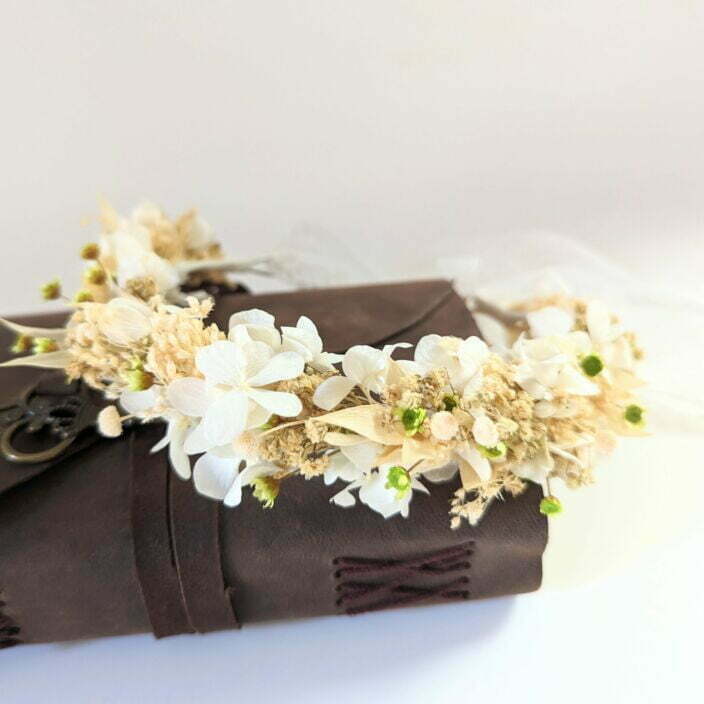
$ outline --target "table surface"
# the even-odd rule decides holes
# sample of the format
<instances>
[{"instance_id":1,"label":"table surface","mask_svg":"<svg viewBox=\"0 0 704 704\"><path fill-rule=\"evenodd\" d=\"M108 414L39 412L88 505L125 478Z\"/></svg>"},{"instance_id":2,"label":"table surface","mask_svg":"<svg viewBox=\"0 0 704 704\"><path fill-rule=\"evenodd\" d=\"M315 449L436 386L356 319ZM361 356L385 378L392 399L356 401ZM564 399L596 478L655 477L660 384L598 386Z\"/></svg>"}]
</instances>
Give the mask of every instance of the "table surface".
<instances>
[{"instance_id":1,"label":"table surface","mask_svg":"<svg viewBox=\"0 0 704 704\"><path fill-rule=\"evenodd\" d=\"M197 203L231 252L245 256L266 253L284 239L313 244L336 264L349 279L425 276L430 258L487 252L503 237L505 262L517 261L511 233L559 232L605 256L645 284L702 301L704 182L703 8L698 3L578 2L326 2L264 3L143 0L138 4L80 0L70 3L12 3L4 10L0 38L4 102L0 152L3 156L0 298L4 312L40 310L33 282L77 276L77 247L95 234L95 226L78 224L102 193L125 210L147 195L174 213ZM252 627L236 632L155 641L147 635L95 642L16 648L0 653L0 697L3 702L217 702L221 701L398 702L509 701L559 703L699 701L702 606L701 434L662 434L621 450L593 490L570 503L568 514L553 523L543 591L514 598ZM675 378L699 382L698 346L686 367L660 357ZM684 349L701 315L682 313L672 354ZM643 478L630 503L631 482Z\"/></svg>"}]
</instances>

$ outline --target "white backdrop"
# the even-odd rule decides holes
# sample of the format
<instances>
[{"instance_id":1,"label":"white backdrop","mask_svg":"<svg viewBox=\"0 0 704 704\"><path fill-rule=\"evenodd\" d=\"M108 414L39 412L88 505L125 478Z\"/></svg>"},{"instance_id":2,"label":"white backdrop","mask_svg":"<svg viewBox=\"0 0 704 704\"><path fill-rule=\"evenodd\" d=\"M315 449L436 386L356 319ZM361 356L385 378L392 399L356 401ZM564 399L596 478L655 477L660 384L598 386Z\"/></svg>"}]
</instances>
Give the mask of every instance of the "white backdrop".
<instances>
[{"instance_id":1,"label":"white backdrop","mask_svg":"<svg viewBox=\"0 0 704 704\"><path fill-rule=\"evenodd\" d=\"M96 231L80 224L102 193L123 210L148 196L173 213L197 204L233 254L262 254L302 226L333 234L376 276L427 276L423 253L448 256L482 251L498 238L521 232L558 231L595 248L647 283L704 296L704 209L704 4L682 0L667 3L491 0L262 2L161 0L46 0L42 2L0 0L0 239L0 299L4 313L40 309L34 282L77 273L76 249ZM630 450L650 473L683 471L682 508L669 506L666 526L652 485L647 503L622 507L624 531L599 534L599 519L590 521L572 575L536 595L467 605L251 628L241 632L153 643L147 636L88 644L19 648L0 654L2 701L240 701L371 702L473 700L543 702L654 702L696 699L703 614L700 599L702 533L697 496L688 482L702 463L696 437ZM626 490L626 481L608 480L593 491ZM569 546L554 524L555 546L568 558ZM577 535L578 525L566 516L562 535ZM648 549L632 550L641 536Z\"/></svg>"}]
</instances>

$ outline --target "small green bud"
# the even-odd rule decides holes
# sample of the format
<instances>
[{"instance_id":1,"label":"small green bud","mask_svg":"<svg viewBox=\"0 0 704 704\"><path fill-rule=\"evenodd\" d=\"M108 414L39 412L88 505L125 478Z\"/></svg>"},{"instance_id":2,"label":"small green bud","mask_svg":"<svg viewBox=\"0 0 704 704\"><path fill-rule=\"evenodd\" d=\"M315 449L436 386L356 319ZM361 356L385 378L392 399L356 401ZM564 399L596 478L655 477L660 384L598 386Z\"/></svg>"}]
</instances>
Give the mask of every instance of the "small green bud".
<instances>
[{"instance_id":1,"label":"small green bud","mask_svg":"<svg viewBox=\"0 0 704 704\"><path fill-rule=\"evenodd\" d=\"M459 398L455 394L449 394L443 397L443 402L444 410L450 412L457 408L459 404Z\"/></svg>"},{"instance_id":2,"label":"small green bud","mask_svg":"<svg viewBox=\"0 0 704 704\"><path fill-rule=\"evenodd\" d=\"M501 458L505 456L507 452L507 447L503 442L499 441L499 443L494 447L488 447L478 444L477 443L477 447L480 453L485 457L489 459L497 459Z\"/></svg>"},{"instance_id":3,"label":"small green bud","mask_svg":"<svg viewBox=\"0 0 704 704\"><path fill-rule=\"evenodd\" d=\"M542 499L540 503L540 513L546 516L551 516L560 514L563 511L561 502L554 496L550 495Z\"/></svg>"},{"instance_id":4,"label":"small green bud","mask_svg":"<svg viewBox=\"0 0 704 704\"><path fill-rule=\"evenodd\" d=\"M624 418L628 423L636 427L643 427L645 424L645 409L640 406L635 404L631 404L625 409Z\"/></svg>"},{"instance_id":5,"label":"small green bud","mask_svg":"<svg viewBox=\"0 0 704 704\"><path fill-rule=\"evenodd\" d=\"M134 369L125 373L124 377L130 391L138 392L147 390L152 387L154 383L154 379L152 375L142 369Z\"/></svg>"},{"instance_id":6,"label":"small green bud","mask_svg":"<svg viewBox=\"0 0 704 704\"><path fill-rule=\"evenodd\" d=\"M43 299L47 301L51 301L60 298L62 292L60 280L55 279L43 285L40 290Z\"/></svg>"},{"instance_id":7,"label":"small green bud","mask_svg":"<svg viewBox=\"0 0 704 704\"><path fill-rule=\"evenodd\" d=\"M601 373L604 368L604 364L601 358L595 354L590 354L581 359L580 365L586 376L594 377Z\"/></svg>"},{"instance_id":8,"label":"small green bud","mask_svg":"<svg viewBox=\"0 0 704 704\"><path fill-rule=\"evenodd\" d=\"M86 284L99 286L105 284L107 276L104 270L101 266L96 264L87 268L84 273L83 277Z\"/></svg>"},{"instance_id":9,"label":"small green bud","mask_svg":"<svg viewBox=\"0 0 704 704\"><path fill-rule=\"evenodd\" d=\"M268 509L273 508L280 491L280 481L270 476L255 478L252 483L253 487L253 496L262 503L263 508Z\"/></svg>"},{"instance_id":10,"label":"small green bud","mask_svg":"<svg viewBox=\"0 0 704 704\"><path fill-rule=\"evenodd\" d=\"M34 339L33 347L32 350L34 354L44 354L56 351L58 350L58 345L54 339L43 337L39 337Z\"/></svg>"},{"instance_id":11,"label":"small green bud","mask_svg":"<svg viewBox=\"0 0 704 704\"><path fill-rule=\"evenodd\" d=\"M390 468L387 474L387 481L385 485L385 489L395 489L397 498L400 499L404 497L411 488L412 480L409 472L404 467L396 465Z\"/></svg>"},{"instance_id":12,"label":"small green bud","mask_svg":"<svg viewBox=\"0 0 704 704\"><path fill-rule=\"evenodd\" d=\"M16 338L15 342L10 349L13 354L23 354L27 353L31 351L33 347L34 341L32 337L28 335L21 334Z\"/></svg>"},{"instance_id":13,"label":"small green bud","mask_svg":"<svg viewBox=\"0 0 704 704\"><path fill-rule=\"evenodd\" d=\"M74 303L79 304L85 303L94 302L94 296L90 291L86 290L81 290L76 293L74 297Z\"/></svg>"},{"instance_id":14,"label":"small green bud","mask_svg":"<svg viewBox=\"0 0 704 704\"><path fill-rule=\"evenodd\" d=\"M405 434L410 437L414 435L419 431L427 416L427 411L422 408L397 408L395 411L396 416L401 422L405 430Z\"/></svg>"},{"instance_id":15,"label":"small green bud","mask_svg":"<svg viewBox=\"0 0 704 704\"><path fill-rule=\"evenodd\" d=\"M80 251L80 255L82 259L90 261L93 260L97 260L100 254L100 246L96 243L89 243L84 245Z\"/></svg>"},{"instance_id":16,"label":"small green bud","mask_svg":"<svg viewBox=\"0 0 704 704\"><path fill-rule=\"evenodd\" d=\"M272 415L268 421L264 425L259 426L260 430L268 430L278 426L281 422L281 418L276 415Z\"/></svg>"}]
</instances>

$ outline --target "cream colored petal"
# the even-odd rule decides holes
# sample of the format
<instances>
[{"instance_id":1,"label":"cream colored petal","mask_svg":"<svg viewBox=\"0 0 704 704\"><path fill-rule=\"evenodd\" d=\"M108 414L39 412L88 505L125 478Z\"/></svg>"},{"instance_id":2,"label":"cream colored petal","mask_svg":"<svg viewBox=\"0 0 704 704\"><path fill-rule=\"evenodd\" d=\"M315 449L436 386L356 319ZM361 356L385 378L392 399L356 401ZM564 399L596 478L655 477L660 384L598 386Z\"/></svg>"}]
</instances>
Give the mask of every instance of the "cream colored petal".
<instances>
[{"instance_id":1,"label":"cream colored petal","mask_svg":"<svg viewBox=\"0 0 704 704\"><path fill-rule=\"evenodd\" d=\"M63 369L67 367L74 357L67 351L60 350L58 351L12 359L1 364L0 367L17 367L22 366L43 368L50 369Z\"/></svg>"},{"instance_id":2,"label":"cream colored petal","mask_svg":"<svg viewBox=\"0 0 704 704\"><path fill-rule=\"evenodd\" d=\"M361 406L357 406L332 412L318 417L317 419L330 425L345 428L376 442L388 445L400 445L404 437L399 433L384 429L380 421L380 415L384 410L382 406L375 404Z\"/></svg>"},{"instance_id":3,"label":"cream colored petal","mask_svg":"<svg viewBox=\"0 0 704 704\"><path fill-rule=\"evenodd\" d=\"M313 396L313 401L316 406L324 410L330 411L338 405L350 392L356 385L355 381L344 376L338 376L336 375L324 380L316 389Z\"/></svg>"},{"instance_id":4,"label":"cream colored petal","mask_svg":"<svg viewBox=\"0 0 704 704\"><path fill-rule=\"evenodd\" d=\"M0 319L0 324L18 335L25 335L33 337L38 337L47 338L55 340L62 340L66 335L66 328L46 328L27 326L23 325L1 318Z\"/></svg>"}]
</instances>

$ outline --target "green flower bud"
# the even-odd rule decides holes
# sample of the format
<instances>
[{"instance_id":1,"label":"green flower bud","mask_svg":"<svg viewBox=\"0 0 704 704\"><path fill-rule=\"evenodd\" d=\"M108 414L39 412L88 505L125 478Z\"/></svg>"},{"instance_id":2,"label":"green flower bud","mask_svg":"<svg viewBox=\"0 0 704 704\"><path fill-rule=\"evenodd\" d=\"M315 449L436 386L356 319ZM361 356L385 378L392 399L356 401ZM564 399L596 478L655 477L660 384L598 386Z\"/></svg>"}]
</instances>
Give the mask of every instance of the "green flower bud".
<instances>
[{"instance_id":1,"label":"green flower bud","mask_svg":"<svg viewBox=\"0 0 704 704\"><path fill-rule=\"evenodd\" d=\"M89 291L85 290L81 290L76 293L74 297L74 303L79 304L91 302L94 302L94 298L93 294Z\"/></svg>"},{"instance_id":2,"label":"green flower bud","mask_svg":"<svg viewBox=\"0 0 704 704\"><path fill-rule=\"evenodd\" d=\"M390 468L387 474L387 481L385 485L385 489L392 489L396 490L397 499L403 498L411 489L412 482L410 474L404 467L396 465Z\"/></svg>"},{"instance_id":3,"label":"green flower bud","mask_svg":"<svg viewBox=\"0 0 704 704\"><path fill-rule=\"evenodd\" d=\"M10 349L13 354L23 354L27 353L31 351L33 347L34 341L32 337L28 335L21 334L16 338L15 342Z\"/></svg>"},{"instance_id":4,"label":"green flower bud","mask_svg":"<svg viewBox=\"0 0 704 704\"><path fill-rule=\"evenodd\" d=\"M96 264L87 268L84 273L83 277L86 284L99 286L105 284L107 278L104 270L101 266Z\"/></svg>"},{"instance_id":5,"label":"green flower bud","mask_svg":"<svg viewBox=\"0 0 704 704\"><path fill-rule=\"evenodd\" d=\"M142 369L132 369L124 374L125 381L127 382L129 390L135 392L147 390L152 387L154 383L154 379L152 375Z\"/></svg>"},{"instance_id":6,"label":"green flower bud","mask_svg":"<svg viewBox=\"0 0 704 704\"><path fill-rule=\"evenodd\" d=\"M253 496L262 503L263 508L268 509L273 508L280 491L280 481L270 476L255 478L252 483L253 487Z\"/></svg>"},{"instance_id":7,"label":"green flower bud","mask_svg":"<svg viewBox=\"0 0 704 704\"><path fill-rule=\"evenodd\" d=\"M93 260L97 260L100 254L100 246L96 243L88 243L81 248L80 254L81 258L88 261Z\"/></svg>"},{"instance_id":8,"label":"green flower bud","mask_svg":"<svg viewBox=\"0 0 704 704\"><path fill-rule=\"evenodd\" d=\"M603 361L597 354L590 354L581 359L580 365L586 376L594 377L601 373L605 367Z\"/></svg>"},{"instance_id":9,"label":"green flower bud","mask_svg":"<svg viewBox=\"0 0 704 704\"><path fill-rule=\"evenodd\" d=\"M268 430L278 426L281 422L281 418L276 415L272 415L268 421L264 424L259 427L260 430Z\"/></svg>"},{"instance_id":10,"label":"green flower bud","mask_svg":"<svg viewBox=\"0 0 704 704\"><path fill-rule=\"evenodd\" d=\"M495 447L488 447L478 444L477 443L477 447L480 453L485 457L489 459L497 459L501 458L505 456L507 452L506 444L500 441Z\"/></svg>"},{"instance_id":11,"label":"green flower bud","mask_svg":"<svg viewBox=\"0 0 704 704\"><path fill-rule=\"evenodd\" d=\"M60 298L62 292L60 280L55 279L43 285L40 290L43 299L47 301L55 300Z\"/></svg>"},{"instance_id":12,"label":"green flower bud","mask_svg":"<svg viewBox=\"0 0 704 704\"><path fill-rule=\"evenodd\" d=\"M645 409L636 404L631 404L625 409L624 418L627 423L636 427L643 427L645 424Z\"/></svg>"},{"instance_id":13,"label":"green flower bud","mask_svg":"<svg viewBox=\"0 0 704 704\"><path fill-rule=\"evenodd\" d=\"M540 513L546 516L551 516L559 514L562 512L562 503L555 497L551 495L542 499L540 503Z\"/></svg>"},{"instance_id":14,"label":"green flower bud","mask_svg":"<svg viewBox=\"0 0 704 704\"><path fill-rule=\"evenodd\" d=\"M56 351L58 350L58 345L54 339L43 337L39 337L34 339L33 347L32 350L34 354L44 354Z\"/></svg>"},{"instance_id":15,"label":"green flower bud","mask_svg":"<svg viewBox=\"0 0 704 704\"><path fill-rule=\"evenodd\" d=\"M400 420L405 430L405 434L410 437L417 433L425 421L427 414L426 410L422 408L396 408L395 413L396 417Z\"/></svg>"},{"instance_id":16,"label":"green flower bud","mask_svg":"<svg viewBox=\"0 0 704 704\"><path fill-rule=\"evenodd\" d=\"M448 394L443 397L443 402L444 410L450 412L457 408L459 404L459 399L457 395L453 394Z\"/></svg>"}]
</instances>

